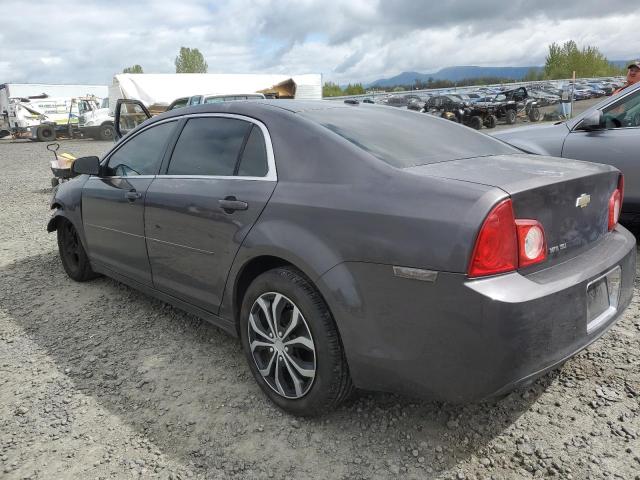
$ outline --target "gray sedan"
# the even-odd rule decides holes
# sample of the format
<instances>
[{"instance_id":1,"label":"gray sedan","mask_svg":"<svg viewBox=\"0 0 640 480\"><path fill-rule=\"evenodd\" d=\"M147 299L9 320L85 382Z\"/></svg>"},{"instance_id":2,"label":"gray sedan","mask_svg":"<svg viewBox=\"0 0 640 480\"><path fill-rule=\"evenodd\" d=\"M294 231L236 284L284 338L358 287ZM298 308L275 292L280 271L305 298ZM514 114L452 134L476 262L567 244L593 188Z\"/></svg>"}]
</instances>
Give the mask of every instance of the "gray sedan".
<instances>
[{"instance_id":1,"label":"gray sedan","mask_svg":"<svg viewBox=\"0 0 640 480\"><path fill-rule=\"evenodd\" d=\"M603 101L571 120L547 126L527 127L492 133L493 137L498 138L527 152L610 164L621 170L625 177L624 194L624 214L640 215L640 83L624 90L620 93Z\"/></svg>"},{"instance_id":2,"label":"gray sedan","mask_svg":"<svg viewBox=\"0 0 640 480\"><path fill-rule=\"evenodd\" d=\"M635 273L635 238L617 222L622 200L622 176L611 166L530 155L465 127L418 113L372 105L267 100L232 102L183 108L154 117L131 130L103 158L83 157L73 167L78 176L56 188L48 230L57 232L61 261L69 277L81 282L105 274L208 320L240 338L249 366L259 386L274 403L292 414L315 415L334 408L356 388L402 392L462 403L499 395L561 364L603 334L630 303ZM118 108L116 131L146 115Z\"/></svg>"}]
</instances>

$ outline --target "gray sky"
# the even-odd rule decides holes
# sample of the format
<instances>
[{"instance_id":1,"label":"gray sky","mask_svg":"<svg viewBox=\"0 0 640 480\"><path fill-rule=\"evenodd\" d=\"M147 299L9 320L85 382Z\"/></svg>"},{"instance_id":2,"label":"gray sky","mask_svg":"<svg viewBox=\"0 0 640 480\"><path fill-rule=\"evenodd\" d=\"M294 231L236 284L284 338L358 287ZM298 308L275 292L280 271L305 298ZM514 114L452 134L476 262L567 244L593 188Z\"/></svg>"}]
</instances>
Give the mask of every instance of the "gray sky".
<instances>
[{"instance_id":1,"label":"gray sky","mask_svg":"<svg viewBox=\"0 0 640 480\"><path fill-rule=\"evenodd\" d=\"M324 79L342 83L373 80L407 71L431 72L447 66L462 65L499 66L543 65L548 44L572 39L579 43L595 46L611 60L625 60L640 57L640 48L635 34L640 23L640 2L620 0L614 4L601 1L552 1L442 0L438 3L415 0L351 0L347 2L328 0L269 0L171 1L165 0L49 1L0 0L2 19L0 26L0 82L61 83L88 83L109 84L114 74L133 64L141 64L146 73L171 73L175 71L174 60L181 46L197 48L204 54L210 73L323 73Z\"/></svg>"}]
</instances>

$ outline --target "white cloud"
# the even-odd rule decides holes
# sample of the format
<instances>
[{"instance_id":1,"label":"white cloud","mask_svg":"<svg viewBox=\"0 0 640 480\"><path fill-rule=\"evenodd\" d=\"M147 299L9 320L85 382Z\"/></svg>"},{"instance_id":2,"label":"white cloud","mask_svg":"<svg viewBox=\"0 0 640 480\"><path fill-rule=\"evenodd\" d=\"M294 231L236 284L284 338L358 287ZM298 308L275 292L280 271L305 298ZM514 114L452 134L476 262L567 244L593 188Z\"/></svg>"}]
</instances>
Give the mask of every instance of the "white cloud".
<instances>
[{"instance_id":1,"label":"white cloud","mask_svg":"<svg viewBox=\"0 0 640 480\"><path fill-rule=\"evenodd\" d=\"M174 72L174 59L181 46L197 48L204 54L211 72L255 73L260 72L297 73L324 73L324 79L341 82L366 81L407 71L431 72L451 65L534 65L543 63L549 43L571 39L597 47L610 59L628 59L640 56L631 40L640 20L640 6L633 0L620 0L614 10L605 2L587 0L563 2L541 0L537 2L486 0L478 1L448 0L426 4L412 0L381 1L363 0L340 1L334 0L264 0L176 1L72 0L68 2L3 0L3 15L24 21L5 21L0 36L3 53L0 65L0 82L110 83L112 75L133 64L141 64L146 72Z\"/></svg>"},{"instance_id":2,"label":"white cloud","mask_svg":"<svg viewBox=\"0 0 640 480\"><path fill-rule=\"evenodd\" d=\"M44 57L40 58L40 60L43 64L47 66L52 66L59 65L63 62L62 58L58 57Z\"/></svg>"}]
</instances>

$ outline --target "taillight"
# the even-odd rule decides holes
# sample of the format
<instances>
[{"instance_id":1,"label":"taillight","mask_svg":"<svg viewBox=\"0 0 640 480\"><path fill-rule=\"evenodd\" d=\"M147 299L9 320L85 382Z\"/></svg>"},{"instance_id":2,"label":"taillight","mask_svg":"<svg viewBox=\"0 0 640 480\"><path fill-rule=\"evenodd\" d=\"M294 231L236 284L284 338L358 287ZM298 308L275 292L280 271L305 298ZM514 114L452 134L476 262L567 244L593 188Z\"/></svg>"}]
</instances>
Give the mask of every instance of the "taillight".
<instances>
[{"instance_id":1,"label":"taillight","mask_svg":"<svg viewBox=\"0 0 640 480\"><path fill-rule=\"evenodd\" d=\"M515 219L511 199L506 199L494 207L485 220L478 235L471 259L468 273L469 277L478 277L513 271L519 268L529 266L545 260L547 254L544 230L539 221L524 219Z\"/></svg>"},{"instance_id":2,"label":"taillight","mask_svg":"<svg viewBox=\"0 0 640 480\"><path fill-rule=\"evenodd\" d=\"M546 242L543 227L537 220L521 220L515 220L518 237L519 263L519 267L525 267L545 260L546 256Z\"/></svg>"},{"instance_id":3,"label":"taillight","mask_svg":"<svg viewBox=\"0 0 640 480\"><path fill-rule=\"evenodd\" d=\"M498 204L488 215L481 228L476 241L468 274L472 277L483 276L506 272L517 268L518 260L518 248L516 238L516 228L511 200L507 199Z\"/></svg>"},{"instance_id":4,"label":"taillight","mask_svg":"<svg viewBox=\"0 0 640 480\"><path fill-rule=\"evenodd\" d=\"M612 194L609 200L608 217L608 230L611 231L615 228L619 220L620 215L622 207L624 187L624 179L621 173L618 182L618 187Z\"/></svg>"}]
</instances>

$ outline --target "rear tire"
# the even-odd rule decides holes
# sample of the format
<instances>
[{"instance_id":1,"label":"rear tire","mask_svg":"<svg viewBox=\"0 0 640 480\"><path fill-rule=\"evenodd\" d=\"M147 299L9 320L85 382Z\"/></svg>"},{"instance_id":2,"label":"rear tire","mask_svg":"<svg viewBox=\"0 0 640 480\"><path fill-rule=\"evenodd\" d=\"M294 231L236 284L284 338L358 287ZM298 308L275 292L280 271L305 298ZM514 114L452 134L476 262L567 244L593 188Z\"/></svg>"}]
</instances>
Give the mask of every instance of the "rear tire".
<instances>
[{"instance_id":1,"label":"rear tire","mask_svg":"<svg viewBox=\"0 0 640 480\"><path fill-rule=\"evenodd\" d=\"M37 128L36 134L38 141L54 141L56 138L56 132L54 127L50 125L42 125Z\"/></svg>"},{"instance_id":2,"label":"rear tire","mask_svg":"<svg viewBox=\"0 0 640 480\"><path fill-rule=\"evenodd\" d=\"M57 228L57 236L59 252L64 269L68 276L74 280L80 282L84 282L100 276L92 270L90 263L79 236L75 228L71 222L65 219L60 219Z\"/></svg>"},{"instance_id":3,"label":"rear tire","mask_svg":"<svg viewBox=\"0 0 640 480\"><path fill-rule=\"evenodd\" d=\"M539 109L537 108L533 108L529 113L529 120L532 122L536 122L540 121L541 117L541 113Z\"/></svg>"},{"instance_id":4,"label":"rear tire","mask_svg":"<svg viewBox=\"0 0 640 480\"><path fill-rule=\"evenodd\" d=\"M508 124L515 124L516 120L516 111L512 109L508 109L505 115L507 125Z\"/></svg>"},{"instance_id":5,"label":"rear tire","mask_svg":"<svg viewBox=\"0 0 640 480\"><path fill-rule=\"evenodd\" d=\"M114 126L110 124L104 124L100 126L100 127L98 135L98 139L101 140L105 141L112 140L114 137Z\"/></svg>"},{"instance_id":6,"label":"rear tire","mask_svg":"<svg viewBox=\"0 0 640 480\"><path fill-rule=\"evenodd\" d=\"M487 129L495 128L498 120L496 116L494 115L490 115L486 118L485 123L485 125Z\"/></svg>"},{"instance_id":7,"label":"rear tire","mask_svg":"<svg viewBox=\"0 0 640 480\"><path fill-rule=\"evenodd\" d=\"M353 392L353 388L343 347L335 323L325 302L311 282L300 272L293 268L282 267L265 272L253 281L243 298L240 316L240 333L243 349L255 380L269 399L283 410L293 415L316 416L335 409Z\"/></svg>"},{"instance_id":8,"label":"rear tire","mask_svg":"<svg viewBox=\"0 0 640 480\"><path fill-rule=\"evenodd\" d=\"M468 126L474 129L479 130L482 128L482 120L480 116L473 116L469 121L469 122Z\"/></svg>"}]
</instances>

